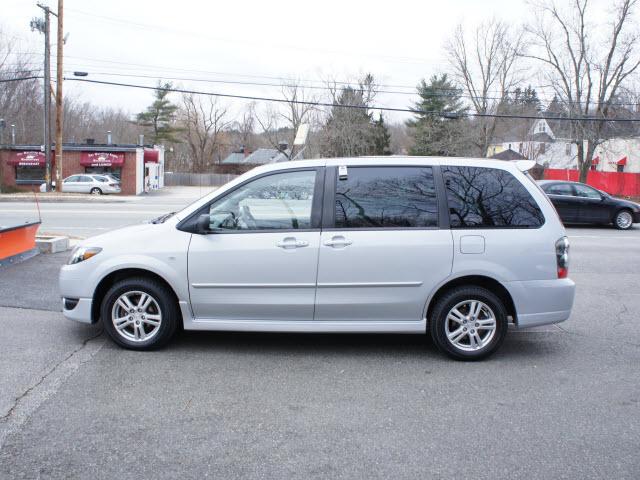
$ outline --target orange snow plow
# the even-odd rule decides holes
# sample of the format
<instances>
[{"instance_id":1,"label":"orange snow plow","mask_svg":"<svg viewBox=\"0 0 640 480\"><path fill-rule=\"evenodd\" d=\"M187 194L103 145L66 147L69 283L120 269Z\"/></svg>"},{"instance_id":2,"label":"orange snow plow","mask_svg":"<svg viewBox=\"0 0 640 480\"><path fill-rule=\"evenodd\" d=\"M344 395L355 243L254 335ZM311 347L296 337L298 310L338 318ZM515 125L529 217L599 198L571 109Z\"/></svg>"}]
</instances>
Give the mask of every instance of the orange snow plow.
<instances>
[{"instance_id":1,"label":"orange snow plow","mask_svg":"<svg viewBox=\"0 0 640 480\"><path fill-rule=\"evenodd\" d=\"M36 247L36 235L40 222L31 222L15 226L0 227L0 263L4 262L11 258L33 251Z\"/></svg>"}]
</instances>

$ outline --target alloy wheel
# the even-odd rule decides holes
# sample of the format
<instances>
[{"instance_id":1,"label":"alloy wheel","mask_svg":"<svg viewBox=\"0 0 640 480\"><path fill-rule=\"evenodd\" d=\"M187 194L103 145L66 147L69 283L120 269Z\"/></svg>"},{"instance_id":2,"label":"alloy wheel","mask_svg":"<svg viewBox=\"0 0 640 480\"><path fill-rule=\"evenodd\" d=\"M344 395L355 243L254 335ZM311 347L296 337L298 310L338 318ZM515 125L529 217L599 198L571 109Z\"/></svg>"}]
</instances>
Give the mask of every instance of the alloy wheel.
<instances>
[{"instance_id":1,"label":"alloy wheel","mask_svg":"<svg viewBox=\"0 0 640 480\"><path fill-rule=\"evenodd\" d=\"M497 324L495 315L491 308L486 304L477 300L465 300L454 306L449 312L446 318L445 325L445 333L448 340L455 348L468 352L477 351L487 346L495 336Z\"/></svg>"},{"instance_id":2,"label":"alloy wheel","mask_svg":"<svg viewBox=\"0 0 640 480\"><path fill-rule=\"evenodd\" d=\"M627 211L623 211L619 213L618 213L616 217L616 224L618 228L622 229L626 229L630 227L633 221L631 213Z\"/></svg>"},{"instance_id":3,"label":"alloy wheel","mask_svg":"<svg viewBox=\"0 0 640 480\"><path fill-rule=\"evenodd\" d=\"M156 335L160 328L162 320L162 312L156 299L147 293L140 291L128 291L119 296L112 308L111 319L116 332L121 336L129 341L138 342L148 341Z\"/></svg>"}]
</instances>

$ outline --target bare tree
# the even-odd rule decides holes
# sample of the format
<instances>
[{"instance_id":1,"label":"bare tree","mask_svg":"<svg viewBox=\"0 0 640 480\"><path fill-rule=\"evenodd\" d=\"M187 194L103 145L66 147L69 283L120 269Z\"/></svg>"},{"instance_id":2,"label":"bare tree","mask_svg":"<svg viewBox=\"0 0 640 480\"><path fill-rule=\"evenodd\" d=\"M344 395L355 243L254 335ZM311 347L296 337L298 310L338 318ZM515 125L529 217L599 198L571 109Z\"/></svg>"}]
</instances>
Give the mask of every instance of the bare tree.
<instances>
[{"instance_id":1,"label":"bare tree","mask_svg":"<svg viewBox=\"0 0 640 480\"><path fill-rule=\"evenodd\" d=\"M28 79L30 80L8 81L0 83L0 116L5 120L7 127L11 124L15 125L17 142L37 141L41 142L43 138L42 105L42 87L37 79ZM31 55L22 53L18 39L0 29L0 80L10 80L32 76L41 74L38 69L34 70L32 66L34 60Z\"/></svg>"},{"instance_id":2,"label":"bare tree","mask_svg":"<svg viewBox=\"0 0 640 480\"><path fill-rule=\"evenodd\" d=\"M543 72L559 96L564 100L570 117L578 119L571 122L573 142L577 144L577 159L581 182L585 182L596 148L607 138L608 120L612 117L612 107L621 89L637 70L640 65L638 46L639 34L632 22L632 13L638 4L638 0L619 0L614 3L605 38L594 38L593 31L597 30L589 25L591 11L589 0L573 0L568 8L562 9L552 0L534 4L536 8L535 22L527 28L533 46L525 56L539 62L544 66ZM595 121L582 120L583 116L599 119Z\"/></svg>"},{"instance_id":3,"label":"bare tree","mask_svg":"<svg viewBox=\"0 0 640 480\"><path fill-rule=\"evenodd\" d=\"M473 33L473 40L469 41L462 25L458 25L453 36L444 47L450 59L453 76L463 88L478 116L470 125L476 128L473 140L479 156L485 157L489 147L493 141L498 119L494 117L482 117L482 115L498 114L501 101L506 95L519 81L516 63L522 49L522 34L512 32L506 23L493 19L478 26Z\"/></svg>"},{"instance_id":4,"label":"bare tree","mask_svg":"<svg viewBox=\"0 0 640 480\"><path fill-rule=\"evenodd\" d=\"M226 118L228 109L220 104L217 97L209 96L204 99L193 94L184 94L182 99L181 120L183 131L182 136L191 156L192 168L194 172L204 172L214 164L220 161L219 149L223 130L228 127L229 123Z\"/></svg>"},{"instance_id":5,"label":"bare tree","mask_svg":"<svg viewBox=\"0 0 640 480\"><path fill-rule=\"evenodd\" d=\"M301 125L308 124L312 121L312 116L316 109L315 104L318 100L316 96L310 93L299 81L289 81L282 87L282 93L285 100L284 105L267 105L264 115L257 115L256 119L262 130L264 136L273 148L279 148L282 143L286 143L290 149L282 152L290 159L294 158L297 153L293 144L296 136Z\"/></svg>"}]
</instances>

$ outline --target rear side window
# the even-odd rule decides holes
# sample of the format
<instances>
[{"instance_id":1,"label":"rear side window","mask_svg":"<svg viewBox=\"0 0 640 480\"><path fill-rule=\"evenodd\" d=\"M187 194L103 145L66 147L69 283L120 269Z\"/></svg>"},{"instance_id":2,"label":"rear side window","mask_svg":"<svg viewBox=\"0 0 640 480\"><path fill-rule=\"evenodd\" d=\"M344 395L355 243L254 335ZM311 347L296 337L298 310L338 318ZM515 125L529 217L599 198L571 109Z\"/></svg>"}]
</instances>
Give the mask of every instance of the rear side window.
<instances>
[{"instance_id":1,"label":"rear side window","mask_svg":"<svg viewBox=\"0 0 640 480\"><path fill-rule=\"evenodd\" d=\"M572 196L574 195L572 188L570 184L553 184L544 189L547 194L555 195L559 195Z\"/></svg>"},{"instance_id":2,"label":"rear side window","mask_svg":"<svg viewBox=\"0 0 640 480\"><path fill-rule=\"evenodd\" d=\"M349 167L347 179L337 179L335 209L335 227L340 228L425 228L437 226L437 201L432 168L428 167Z\"/></svg>"},{"instance_id":3,"label":"rear side window","mask_svg":"<svg viewBox=\"0 0 640 480\"><path fill-rule=\"evenodd\" d=\"M537 203L526 189L512 174L505 170L480 167L442 167L450 213L451 228L537 228L544 224L544 217Z\"/></svg>"}]
</instances>

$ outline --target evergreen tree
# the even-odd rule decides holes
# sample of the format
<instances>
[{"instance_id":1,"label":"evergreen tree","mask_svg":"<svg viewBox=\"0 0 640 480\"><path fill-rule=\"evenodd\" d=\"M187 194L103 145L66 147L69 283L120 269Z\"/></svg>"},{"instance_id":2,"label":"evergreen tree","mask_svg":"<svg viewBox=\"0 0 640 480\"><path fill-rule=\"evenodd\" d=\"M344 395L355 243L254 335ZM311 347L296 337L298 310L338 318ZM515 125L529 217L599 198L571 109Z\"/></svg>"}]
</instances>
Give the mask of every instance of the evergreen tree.
<instances>
[{"instance_id":1,"label":"evergreen tree","mask_svg":"<svg viewBox=\"0 0 640 480\"><path fill-rule=\"evenodd\" d=\"M168 82L163 84L159 80L157 89L154 92L154 101L145 111L138 114L137 119L138 125L151 129L151 139L153 144L159 144L164 142L171 143L177 143L180 141L174 136L182 130L175 126L174 122L178 106L173 104L169 101L168 96L172 87L172 83Z\"/></svg>"},{"instance_id":2,"label":"evergreen tree","mask_svg":"<svg viewBox=\"0 0 640 480\"><path fill-rule=\"evenodd\" d=\"M415 113L416 119L408 121L407 125L411 128L414 139L414 145L411 150L412 155L455 155L458 149L463 124L461 119L466 113L468 108L461 101L462 91L448 78L447 74L432 76L428 85L423 78L417 89L420 100L411 108Z\"/></svg>"},{"instance_id":3,"label":"evergreen tree","mask_svg":"<svg viewBox=\"0 0 640 480\"><path fill-rule=\"evenodd\" d=\"M373 146L372 155L392 155L390 144L391 140L391 135L384 121L384 118L381 112L378 120L373 122Z\"/></svg>"}]
</instances>

